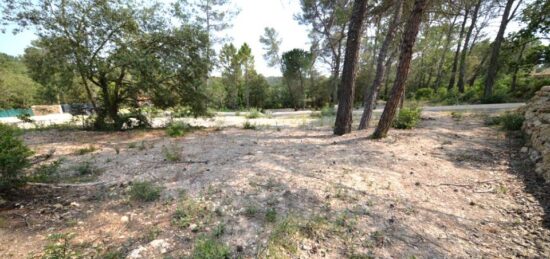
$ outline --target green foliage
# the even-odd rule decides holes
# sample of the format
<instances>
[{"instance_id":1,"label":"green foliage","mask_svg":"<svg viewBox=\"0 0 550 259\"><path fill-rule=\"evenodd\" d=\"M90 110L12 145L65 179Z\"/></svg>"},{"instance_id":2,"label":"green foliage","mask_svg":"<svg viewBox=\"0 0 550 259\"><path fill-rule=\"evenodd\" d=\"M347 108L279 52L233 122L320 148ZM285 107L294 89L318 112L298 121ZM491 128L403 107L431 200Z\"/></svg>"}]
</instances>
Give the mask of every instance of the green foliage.
<instances>
[{"instance_id":1,"label":"green foliage","mask_svg":"<svg viewBox=\"0 0 550 259\"><path fill-rule=\"evenodd\" d=\"M415 127L417 127L416 126L420 120L421 116L421 111L423 111L419 108L408 108L406 107L402 109L401 108L398 114L393 123L393 127L399 129L411 129Z\"/></svg>"},{"instance_id":2,"label":"green foliage","mask_svg":"<svg viewBox=\"0 0 550 259\"><path fill-rule=\"evenodd\" d=\"M182 157L181 150L178 145L171 145L167 147L165 145L162 149L162 152L166 160L170 162L177 162L181 160L181 155Z\"/></svg>"},{"instance_id":3,"label":"green foliage","mask_svg":"<svg viewBox=\"0 0 550 259\"><path fill-rule=\"evenodd\" d=\"M273 208L269 208L266 212L265 216L265 220L268 222L275 222L277 218L277 213L275 209Z\"/></svg>"},{"instance_id":4,"label":"green foliage","mask_svg":"<svg viewBox=\"0 0 550 259\"><path fill-rule=\"evenodd\" d=\"M19 185L24 183L24 178L21 172L30 164L28 159L33 153L20 138L23 133L18 128L0 123L0 190L9 190Z\"/></svg>"},{"instance_id":5,"label":"green foliage","mask_svg":"<svg viewBox=\"0 0 550 259\"><path fill-rule=\"evenodd\" d=\"M75 170L79 176L86 176L93 175L96 171L96 169L90 161L84 161L76 166L75 169Z\"/></svg>"},{"instance_id":6,"label":"green foliage","mask_svg":"<svg viewBox=\"0 0 550 259\"><path fill-rule=\"evenodd\" d=\"M513 131L521 130L524 121L524 117L522 114L515 112L507 112L500 116L500 120L502 127L504 130Z\"/></svg>"},{"instance_id":7,"label":"green foliage","mask_svg":"<svg viewBox=\"0 0 550 259\"><path fill-rule=\"evenodd\" d=\"M179 204L175 212L172 217L172 224L182 229L188 228L192 224L197 225L197 228L192 231L196 231L202 226L199 224L204 224L208 222L212 216L210 211L207 206L203 205L189 197L184 197Z\"/></svg>"},{"instance_id":8,"label":"green foliage","mask_svg":"<svg viewBox=\"0 0 550 259\"><path fill-rule=\"evenodd\" d=\"M262 117L263 115L259 110L255 109L251 109L245 117L248 119L253 119Z\"/></svg>"},{"instance_id":9,"label":"green foliage","mask_svg":"<svg viewBox=\"0 0 550 259\"><path fill-rule=\"evenodd\" d=\"M50 183L58 182L60 180L59 169L60 166L62 162L61 160L57 160L52 163L48 164L44 164L39 166L35 169L33 174L29 177L29 180L33 182Z\"/></svg>"},{"instance_id":10,"label":"green foliage","mask_svg":"<svg viewBox=\"0 0 550 259\"><path fill-rule=\"evenodd\" d=\"M248 121L244 121L246 122L243 125L243 129L252 130L256 130L257 128L258 127L254 124Z\"/></svg>"},{"instance_id":11,"label":"green foliage","mask_svg":"<svg viewBox=\"0 0 550 259\"><path fill-rule=\"evenodd\" d=\"M226 259L230 258L230 250L228 246L215 239L206 237L202 237L198 238L194 244L194 248L192 258L199 259Z\"/></svg>"},{"instance_id":12,"label":"green foliage","mask_svg":"<svg viewBox=\"0 0 550 259\"><path fill-rule=\"evenodd\" d=\"M168 136L173 137L180 137L185 135L193 130L194 128L190 125L186 123L180 122L172 122L166 127L165 131Z\"/></svg>"},{"instance_id":13,"label":"green foliage","mask_svg":"<svg viewBox=\"0 0 550 259\"><path fill-rule=\"evenodd\" d=\"M23 62L18 58L12 57L2 53L0 53L0 76L1 74L0 83L0 109L21 108L26 108L33 104L37 93L38 86L27 74L27 70Z\"/></svg>"},{"instance_id":14,"label":"green foliage","mask_svg":"<svg viewBox=\"0 0 550 259\"><path fill-rule=\"evenodd\" d=\"M312 71L313 61L313 54L307 51L300 49L294 49L282 54L282 69L284 81L288 88L290 93L293 108L305 107L306 81Z\"/></svg>"},{"instance_id":15,"label":"green foliage","mask_svg":"<svg viewBox=\"0 0 550 259\"><path fill-rule=\"evenodd\" d=\"M24 122L31 123L34 121L31 119L31 115L28 113L24 113L19 115L18 114L17 118L22 121Z\"/></svg>"},{"instance_id":16,"label":"green foliage","mask_svg":"<svg viewBox=\"0 0 550 259\"><path fill-rule=\"evenodd\" d=\"M151 202L159 199L162 188L150 182L144 181L142 182L134 182L131 186L129 192L130 198L135 201L147 202Z\"/></svg>"},{"instance_id":17,"label":"green foliage","mask_svg":"<svg viewBox=\"0 0 550 259\"><path fill-rule=\"evenodd\" d=\"M420 88L416 90L415 95L415 99L418 100L430 100L434 95L434 90L431 88Z\"/></svg>"},{"instance_id":18,"label":"green foliage","mask_svg":"<svg viewBox=\"0 0 550 259\"><path fill-rule=\"evenodd\" d=\"M90 145L87 147L78 149L76 153L78 155L83 155L94 152L98 149L95 146L91 145Z\"/></svg>"},{"instance_id":19,"label":"green foliage","mask_svg":"<svg viewBox=\"0 0 550 259\"><path fill-rule=\"evenodd\" d=\"M56 234L52 234L48 236L48 242L44 249L44 255L41 257L44 259L64 259L79 258L82 256L78 250L71 244L71 240L74 239L75 235L74 233L58 233Z\"/></svg>"}]
</instances>

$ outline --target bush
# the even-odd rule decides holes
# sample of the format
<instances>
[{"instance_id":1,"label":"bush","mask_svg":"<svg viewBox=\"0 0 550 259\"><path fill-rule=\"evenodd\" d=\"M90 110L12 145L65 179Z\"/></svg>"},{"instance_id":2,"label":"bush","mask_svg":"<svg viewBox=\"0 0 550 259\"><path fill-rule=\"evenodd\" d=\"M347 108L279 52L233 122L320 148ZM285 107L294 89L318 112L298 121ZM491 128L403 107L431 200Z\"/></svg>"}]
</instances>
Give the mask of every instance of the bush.
<instances>
[{"instance_id":1,"label":"bush","mask_svg":"<svg viewBox=\"0 0 550 259\"><path fill-rule=\"evenodd\" d=\"M522 114L513 112L506 112L505 114L500 117L500 120L502 128L509 131L513 131L520 130L523 124L524 120L524 118Z\"/></svg>"},{"instance_id":2,"label":"bush","mask_svg":"<svg viewBox=\"0 0 550 259\"><path fill-rule=\"evenodd\" d=\"M416 91L415 96L416 100L428 100L432 98L434 94L434 90L431 88L420 88Z\"/></svg>"},{"instance_id":3,"label":"bush","mask_svg":"<svg viewBox=\"0 0 550 259\"><path fill-rule=\"evenodd\" d=\"M419 108L404 108L399 111L398 115L394 121L393 123L393 127L399 129L410 129L416 127L416 126L420 120L421 116L421 109Z\"/></svg>"},{"instance_id":4,"label":"bush","mask_svg":"<svg viewBox=\"0 0 550 259\"><path fill-rule=\"evenodd\" d=\"M170 136L171 137L178 137L183 136L188 133L192 131L193 127L192 128L189 124L178 122L174 123L170 123L166 128L166 134Z\"/></svg>"},{"instance_id":5,"label":"bush","mask_svg":"<svg viewBox=\"0 0 550 259\"><path fill-rule=\"evenodd\" d=\"M256 125L251 123L248 121L246 121L243 125L243 129L252 130L256 130L257 128L257 126Z\"/></svg>"},{"instance_id":6,"label":"bush","mask_svg":"<svg viewBox=\"0 0 550 259\"><path fill-rule=\"evenodd\" d=\"M262 117L263 115L259 110L255 109L251 109L247 115L245 117L248 119L253 119Z\"/></svg>"},{"instance_id":7,"label":"bush","mask_svg":"<svg viewBox=\"0 0 550 259\"><path fill-rule=\"evenodd\" d=\"M33 153L24 143L20 138L22 132L18 128L8 125L0 124L0 190L8 190L18 186L19 185L24 183L24 178L21 174L22 170L29 165L28 159Z\"/></svg>"},{"instance_id":8,"label":"bush","mask_svg":"<svg viewBox=\"0 0 550 259\"><path fill-rule=\"evenodd\" d=\"M137 182L133 183L131 187L129 192L130 196L131 199L136 201L149 202L154 201L160 198L161 187L159 187L150 182L143 181L145 182Z\"/></svg>"},{"instance_id":9,"label":"bush","mask_svg":"<svg viewBox=\"0 0 550 259\"><path fill-rule=\"evenodd\" d=\"M30 181L44 183L51 183L60 181L59 168L62 162L61 160L57 160L50 164L47 164L41 165L35 169L34 173L29 179Z\"/></svg>"},{"instance_id":10,"label":"bush","mask_svg":"<svg viewBox=\"0 0 550 259\"><path fill-rule=\"evenodd\" d=\"M192 258L201 259L222 259L229 258L230 254L230 250L228 246L225 245L217 240L210 238L205 237L201 237L196 241L194 245L194 249Z\"/></svg>"}]
</instances>

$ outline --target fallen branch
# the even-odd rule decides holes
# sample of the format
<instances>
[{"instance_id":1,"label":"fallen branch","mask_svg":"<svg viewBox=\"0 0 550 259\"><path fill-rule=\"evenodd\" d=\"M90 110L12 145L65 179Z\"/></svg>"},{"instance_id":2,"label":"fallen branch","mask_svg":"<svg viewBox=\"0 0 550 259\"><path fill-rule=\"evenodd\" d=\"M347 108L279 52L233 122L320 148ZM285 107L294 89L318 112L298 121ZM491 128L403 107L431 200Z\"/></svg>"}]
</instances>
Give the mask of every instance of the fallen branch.
<instances>
[{"instance_id":1,"label":"fallen branch","mask_svg":"<svg viewBox=\"0 0 550 259\"><path fill-rule=\"evenodd\" d=\"M72 187L90 187L100 185L104 185L115 184L117 183L111 182L98 182L84 183L76 184L58 183L54 183L52 184L46 183L28 182L27 184L31 186L36 186L53 188Z\"/></svg>"},{"instance_id":2,"label":"fallen branch","mask_svg":"<svg viewBox=\"0 0 550 259\"><path fill-rule=\"evenodd\" d=\"M16 216L23 218L25 223L27 227L27 228L32 229L32 227L28 220L26 216L20 214L14 213L10 214Z\"/></svg>"}]
</instances>

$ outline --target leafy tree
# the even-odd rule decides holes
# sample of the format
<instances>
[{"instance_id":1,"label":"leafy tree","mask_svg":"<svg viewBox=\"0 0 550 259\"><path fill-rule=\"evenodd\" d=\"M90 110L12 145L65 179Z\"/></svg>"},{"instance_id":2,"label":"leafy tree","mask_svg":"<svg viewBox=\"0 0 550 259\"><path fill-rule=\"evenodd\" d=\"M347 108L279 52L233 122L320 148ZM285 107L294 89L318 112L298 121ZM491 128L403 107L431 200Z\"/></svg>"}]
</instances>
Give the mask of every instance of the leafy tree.
<instances>
[{"instance_id":1,"label":"leafy tree","mask_svg":"<svg viewBox=\"0 0 550 259\"><path fill-rule=\"evenodd\" d=\"M282 42L279 38L278 34L274 28L266 27L264 30L264 35L260 36L260 41L264 46L264 51L266 52L263 57L267 62L269 66L273 67L281 65L281 58L279 54L280 50L280 46Z\"/></svg>"},{"instance_id":2,"label":"leafy tree","mask_svg":"<svg viewBox=\"0 0 550 259\"><path fill-rule=\"evenodd\" d=\"M26 108L33 104L39 87L27 74L27 69L22 61L18 58L12 57L2 53L0 53L0 109L19 108Z\"/></svg>"},{"instance_id":3,"label":"leafy tree","mask_svg":"<svg viewBox=\"0 0 550 259\"><path fill-rule=\"evenodd\" d=\"M313 64L313 56L310 52L300 49L294 49L282 54L282 69L284 81L288 89L293 109L304 108L306 105L306 89L308 76Z\"/></svg>"},{"instance_id":4,"label":"leafy tree","mask_svg":"<svg viewBox=\"0 0 550 259\"><path fill-rule=\"evenodd\" d=\"M302 12L296 19L302 24L310 25L311 29L310 35L314 41L320 41L321 55L331 67L331 76L333 92L333 101L336 101L338 85L339 83L338 79L340 75L342 57L346 35L345 30L350 20L351 10L351 0L300 0Z\"/></svg>"},{"instance_id":5,"label":"leafy tree","mask_svg":"<svg viewBox=\"0 0 550 259\"><path fill-rule=\"evenodd\" d=\"M172 104L167 101L167 89L176 90L182 102L190 104L196 113L206 111L200 89L209 70L204 45L208 43L208 37L198 28L185 25L175 29L159 4L139 7L136 2L119 0L111 1L42 0L38 1L14 0L6 11L5 21L34 26L42 44L43 51L50 53L59 59L65 60L65 64L80 78L89 100L97 111L96 127L121 129L126 121L118 112L124 104L136 108L138 98L143 95L152 94L155 101L162 100L164 105Z\"/></svg>"}]
</instances>

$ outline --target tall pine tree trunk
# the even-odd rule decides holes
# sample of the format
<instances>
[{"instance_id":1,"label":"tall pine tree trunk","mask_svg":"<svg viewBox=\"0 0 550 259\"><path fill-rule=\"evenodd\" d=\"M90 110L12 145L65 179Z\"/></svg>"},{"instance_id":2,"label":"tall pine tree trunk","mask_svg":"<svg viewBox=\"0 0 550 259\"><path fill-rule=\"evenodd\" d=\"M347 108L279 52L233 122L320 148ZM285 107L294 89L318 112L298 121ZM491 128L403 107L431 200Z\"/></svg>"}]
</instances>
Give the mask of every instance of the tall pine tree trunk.
<instances>
[{"instance_id":1,"label":"tall pine tree trunk","mask_svg":"<svg viewBox=\"0 0 550 259\"><path fill-rule=\"evenodd\" d=\"M401 51L399 59L399 63L397 69L396 78L392 90L390 98L386 104L385 108L378 125L373 135L374 138L381 138L386 136L395 116L399 103L404 94L406 82L412 57L414 44L416 40L423 14L429 0L415 0L413 9L406 25L401 46Z\"/></svg>"},{"instance_id":2,"label":"tall pine tree trunk","mask_svg":"<svg viewBox=\"0 0 550 259\"><path fill-rule=\"evenodd\" d=\"M445 62L446 56L449 49L450 44L452 41L452 35L456 21L459 15L455 15L453 19L452 23L451 23L446 35L446 41L444 46L443 51L437 64L437 70L435 84L434 82L433 88L435 89L439 88L443 77L443 69Z\"/></svg>"},{"instance_id":3,"label":"tall pine tree trunk","mask_svg":"<svg viewBox=\"0 0 550 259\"><path fill-rule=\"evenodd\" d=\"M392 20L388 28L388 31L381 46L378 56L377 61L375 78L371 87L366 89L365 97L364 101L365 105L363 113L360 121L359 130L366 129L369 125L370 120L372 116L373 109L374 109L377 97L380 90L385 72L385 61L387 57L387 53L394 38L398 26L401 19L402 7L402 0L398 0Z\"/></svg>"},{"instance_id":4,"label":"tall pine tree trunk","mask_svg":"<svg viewBox=\"0 0 550 259\"><path fill-rule=\"evenodd\" d=\"M490 98L493 93L493 88L498 70L498 61L501 45L504 38L504 34L507 26L510 20L509 16L511 11L514 0L507 0L507 2L503 13L499 30L493 44L488 66L487 73L485 80L484 95L484 99Z\"/></svg>"},{"instance_id":5,"label":"tall pine tree trunk","mask_svg":"<svg viewBox=\"0 0 550 259\"><path fill-rule=\"evenodd\" d=\"M458 89L460 93L464 93L465 77L466 65L466 61L468 46L474 28L476 24L479 11L481 4L482 0L478 0L478 1L474 9L471 20L471 23L465 38L464 45L461 55L459 74L458 83L457 82Z\"/></svg>"},{"instance_id":6,"label":"tall pine tree trunk","mask_svg":"<svg viewBox=\"0 0 550 259\"><path fill-rule=\"evenodd\" d=\"M462 23L461 28L459 35L459 39L453 62L450 78L449 83L447 88L450 90L454 88L455 83L456 79L456 73L458 65L458 61L460 52L465 29L465 27L469 13L469 8L467 8L464 15L464 19Z\"/></svg>"},{"instance_id":7,"label":"tall pine tree trunk","mask_svg":"<svg viewBox=\"0 0 550 259\"><path fill-rule=\"evenodd\" d=\"M342 81L340 85L340 93L338 107L335 124L334 134L341 135L351 132L353 103L354 99L354 93L356 74L356 70L361 40L361 36L363 24L366 13L367 0L355 0L354 3L348 31L344 64L342 72Z\"/></svg>"},{"instance_id":8,"label":"tall pine tree trunk","mask_svg":"<svg viewBox=\"0 0 550 259\"><path fill-rule=\"evenodd\" d=\"M524 43L523 43L519 53L518 52L518 57L513 69L513 73L512 80L510 88L510 90L512 93L516 90L517 82L517 75L519 71L520 65L519 65L521 61L523 58L523 54L525 50L527 43L528 42Z\"/></svg>"}]
</instances>

